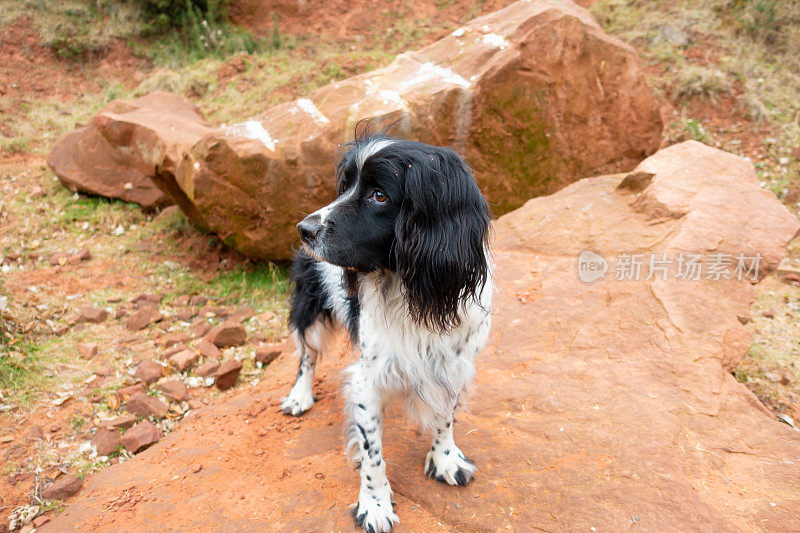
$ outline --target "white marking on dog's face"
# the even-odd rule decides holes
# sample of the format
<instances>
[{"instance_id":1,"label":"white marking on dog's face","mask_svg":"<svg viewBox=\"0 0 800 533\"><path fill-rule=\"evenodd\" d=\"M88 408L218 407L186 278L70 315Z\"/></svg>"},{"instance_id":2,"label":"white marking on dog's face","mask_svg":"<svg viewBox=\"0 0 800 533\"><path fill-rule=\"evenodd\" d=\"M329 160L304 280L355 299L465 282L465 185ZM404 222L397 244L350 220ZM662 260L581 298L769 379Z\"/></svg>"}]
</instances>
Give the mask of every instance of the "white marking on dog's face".
<instances>
[{"instance_id":1,"label":"white marking on dog's face","mask_svg":"<svg viewBox=\"0 0 800 533\"><path fill-rule=\"evenodd\" d=\"M387 139L379 139L370 142L359 149L356 158L356 162L359 176L363 167L363 166L367 159L381 150L392 144L392 141Z\"/></svg>"}]
</instances>

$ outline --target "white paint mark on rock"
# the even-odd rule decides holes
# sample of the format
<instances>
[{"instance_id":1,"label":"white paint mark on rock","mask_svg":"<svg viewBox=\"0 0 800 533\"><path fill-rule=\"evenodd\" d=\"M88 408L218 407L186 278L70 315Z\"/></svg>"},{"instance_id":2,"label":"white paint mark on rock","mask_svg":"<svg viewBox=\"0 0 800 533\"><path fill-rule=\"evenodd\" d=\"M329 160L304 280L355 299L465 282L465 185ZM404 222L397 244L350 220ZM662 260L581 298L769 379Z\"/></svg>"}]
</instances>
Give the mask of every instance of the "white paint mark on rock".
<instances>
[{"instance_id":1,"label":"white paint mark on rock","mask_svg":"<svg viewBox=\"0 0 800 533\"><path fill-rule=\"evenodd\" d=\"M452 32L452 34L451 35L455 37L461 37L465 34L465 30L466 31L464 27L461 27Z\"/></svg>"},{"instance_id":2,"label":"white paint mark on rock","mask_svg":"<svg viewBox=\"0 0 800 533\"><path fill-rule=\"evenodd\" d=\"M504 37L500 35L492 33L488 33L483 36L482 40L484 44L495 47L499 47L501 49L505 49L509 45L509 41Z\"/></svg>"},{"instance_id":3,"label":"white paint mark on rock","mask_svg":"<svg viewBox=\"0 0 800 533\"><path fill-rule=\"evenodd\" d=\"M302 98L297 100L297 105L299 109L308 114L316 121L327 124L331 121L323 114L322 114L311 100L307 98Z\"/></svg>"},{"instance_id":4,"label":"white paint mark on rock","mask_svg":"<svg viewBox=\"0 0 800 533\"><path fill-rule=\"evenodd\" d=\"M400 89L402 90L415 85L421 84L436 78L439 78L447 82L466 88L470 87L470 82L448 68L437 65L432 62L427 62L420 65L411 77L400 84Z\"/></svg>"},{"instance_id":5,"label":"white paint mark on rock","mask_svg":"<svg viewBox=\"0 0 800 533\"><path fill-rule=\"evenodd\" d=\"M393 103L398 105L403 108L406 108L408 104L406 101L398 92L390 90L382 90L377 94L384 104L389 104Z\"/></svg>"},{"instance_id":6,"label":"white paint mark on rock","mask_svg":"<svg viewBox=\"0 0 800 533\"><path fill-rule=\"evenodd\" d=\"M259 141L268 149L274 151L276 142L265 129L260 121L250 120L245 122L232 125L225 130L225 134L234 137L244 137L250 139Z\"/></svg>"}]
</instances>

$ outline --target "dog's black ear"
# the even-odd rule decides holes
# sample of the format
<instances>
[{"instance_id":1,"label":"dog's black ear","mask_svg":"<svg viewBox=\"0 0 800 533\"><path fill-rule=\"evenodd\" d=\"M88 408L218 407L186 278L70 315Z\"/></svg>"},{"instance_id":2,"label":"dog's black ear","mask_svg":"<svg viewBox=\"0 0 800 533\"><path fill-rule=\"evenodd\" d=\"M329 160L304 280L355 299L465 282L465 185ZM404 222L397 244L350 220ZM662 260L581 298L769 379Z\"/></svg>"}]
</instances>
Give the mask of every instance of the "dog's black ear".
<instances>
[{"instance_id":1,"label":"dog's black ear","mask_svg":"<svg viewBox=\"0 0 800 533\"><path fill-rule=\"evenodd\" d=\"M404 199L396 226L395 259L397 272L405 288L410 313L415 321L441 333L460 324L461 302L469 298L478 298L488 276L488 235L491 216L488 204L478 187L467 164L450 149L427 147L408 157L404 164Z\"/></svg>"}]
</instances>

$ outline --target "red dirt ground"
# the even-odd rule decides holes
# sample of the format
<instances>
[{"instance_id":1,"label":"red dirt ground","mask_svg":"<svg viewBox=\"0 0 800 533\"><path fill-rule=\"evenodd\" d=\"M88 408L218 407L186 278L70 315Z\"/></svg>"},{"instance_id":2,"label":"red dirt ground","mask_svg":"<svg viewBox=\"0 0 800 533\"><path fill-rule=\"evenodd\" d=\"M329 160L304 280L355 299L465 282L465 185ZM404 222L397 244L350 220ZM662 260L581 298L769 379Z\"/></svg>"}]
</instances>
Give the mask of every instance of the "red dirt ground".
<instances>
[{"instance_id":1,"label":"red dirt ground","mask_svg":"<svg viewBox=\"0 0 800 533\"><path fill-rule=\"evenodd\" d=\"M38 98L57 98L61 100L70 100L82 94L100 92L105 81L116 80L130 87L142 80L142 72L150 69L149 61L135 56L124 41L114 41L96 57L90 57L80 61L61 58L50 48L41 44L40 38L32 20L27 17L22 17L0 31L0 97ZM0 109L0 114L13 111Z\"/></svg>"}]
</instances>

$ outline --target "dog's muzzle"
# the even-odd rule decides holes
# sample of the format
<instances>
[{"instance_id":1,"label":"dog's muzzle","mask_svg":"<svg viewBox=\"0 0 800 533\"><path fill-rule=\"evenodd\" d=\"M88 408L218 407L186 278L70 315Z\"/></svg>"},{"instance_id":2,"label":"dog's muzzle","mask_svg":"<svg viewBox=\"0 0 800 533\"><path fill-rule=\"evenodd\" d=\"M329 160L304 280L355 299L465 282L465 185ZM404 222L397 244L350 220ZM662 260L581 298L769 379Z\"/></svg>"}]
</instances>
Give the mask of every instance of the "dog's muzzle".
<instances>
[{"instance_id":1,"label":"dog's muzzle","mask_svg":"<svg viewBox=\"0 0 800 533\"><path fill-rule=\"evenodd\" d=\"M316 214L311 214L302 220L301 222L296 225L301 239L306 245L312 245L323 228L320 215Z\"/></svg>"}]
</instances>

